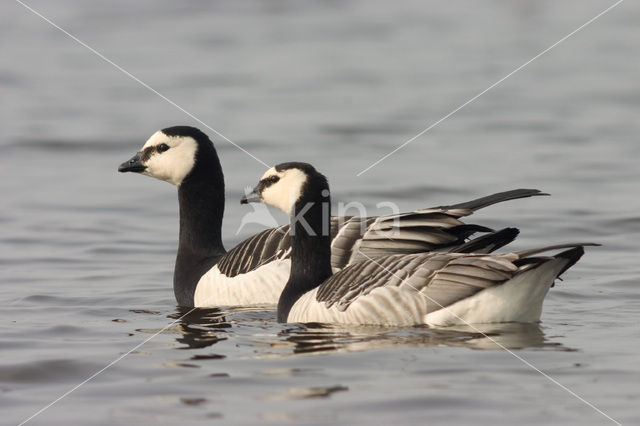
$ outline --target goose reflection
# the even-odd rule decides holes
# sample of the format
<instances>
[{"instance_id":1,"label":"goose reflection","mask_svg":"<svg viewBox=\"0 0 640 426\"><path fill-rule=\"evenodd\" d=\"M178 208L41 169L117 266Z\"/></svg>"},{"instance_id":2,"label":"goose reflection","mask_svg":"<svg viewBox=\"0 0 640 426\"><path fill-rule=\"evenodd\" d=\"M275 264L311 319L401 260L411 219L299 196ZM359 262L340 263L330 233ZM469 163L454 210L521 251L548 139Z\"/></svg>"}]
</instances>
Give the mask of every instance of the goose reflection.
<instances>
[{"instance_id":1,"label":"goose reflection","mask_svg":"<svg viewBox=\"0 0 640 426\"><path fill-rule=\"evenodd\" d=\"M558 343L549 341L538 324L524 323L509 323L478 325L472 327L438 328L420 327L389 329L388 327L348 327L314 323L291 326L280 332L278 336L285 345L280 345L280 354L286 356L286 348L294 354L303 354L342 351L352 352L403 346L426 347L443 346L464 347L475 349L488 350L538 348L553 348L561 350L569 350Z\"/></svg>"},{"instance_id":2,"label":"goose reflection","mask_svg":"<svg viewBox=\"0 0 640 426\"><path fill-rule=\"evenodd\" d=\"M174 330L180 334L176 339L177 342L186 345L177 349L199 349L208 347L227 339L227 330L233 326L226 320L228 312L217 308L208 308L198 309L178 307L175 313L167 316L172 319L179 319Z\"/></svg>"},{"instance_id":3,"label":"goose reflection","mask_svg":"<svg viewBox=\"0 0 640 426\"><path fill-rule=\"evenodd\" d=\"M572 351L559 343L550 341L539 324L531 323L502 323L440 328L432 328L427 326L398 328L367 326L350 326L314 323L284 325L276 323L272 312L258 309L238 308L221 309L217 308L198 309L188 308L179 308L168 318L179 319L173 330L179 333L176 341L182 345L177 349L203 349L230 338L242 341L242 345L254 347L256 357L285 357L297 354L313 354L363 351L403 346L424 347L465 347L477 350L513 350L531 348L547 348L566 351ZM241 330L235 324L242 324Z\"/></svg>"}]
</instances>

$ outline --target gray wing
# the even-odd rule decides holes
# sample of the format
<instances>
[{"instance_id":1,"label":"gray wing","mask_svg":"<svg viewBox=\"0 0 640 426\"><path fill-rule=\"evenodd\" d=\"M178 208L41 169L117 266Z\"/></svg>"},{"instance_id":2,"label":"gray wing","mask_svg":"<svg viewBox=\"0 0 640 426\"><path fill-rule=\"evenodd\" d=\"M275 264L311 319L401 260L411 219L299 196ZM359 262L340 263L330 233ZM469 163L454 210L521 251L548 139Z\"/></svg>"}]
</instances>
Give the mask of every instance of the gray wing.
<instances>
[{"instance_id":1,"label":"gray wing","mask_svg":"<svg viewBox=\"0 0 640 426\"><path fill-rule=\"evenodd\" d=\"M335 270L339 270L350 264L364 260L368 257L379 257L397 254L404 254L437 251L453 251L465 245L469 236L477 232L489 232L493 230L482 226L463 223L460 218L471 215L476 210L504 201L540 195L547 195L536 189L517 189L495 194L459 204L419 210L401 214L366 218L359 217L345 218L332 218L338 222L339 231L332 241L332 254L331 263ZM481 251L490 251L489 244ZM465 247L464 251L469 251L472 247ZM478 250L477 244L472 249ZM502 245L495 245L494 250Z\"/></svg>"},{"instance_id":2,"label":"gray wing","mask_svg":"<svg viewBox=\"0 0 640 426\"><path fill-rule=\"evenodd\" d=\"M217 265L220 271L228 277L232 277L241 274L247 273L271 261L285 259L290 256L291 240L289 229L289 225L283 225L278 227L268 229L252 236L243 241L230 250L218 261ZM332 236L335 236L338 230L338 222L337 218L332 218L330 231Z\"/></svg>"},{"instance_id":3,"label":"gray wing","mask_svg":"<svg viewBox=\"0 0 640 426\"><path fill-rule=\"evenodd\" d=\"M482 226L464 224L459 218L472 214L476 210L502 201L539 195L546 195L537 190L520 189L495 194L460 204L420 210L394 215L375 217L331 217L332 244L331 249L331 263L334 270L339 270L348 265L370 257L377 257L397 254L420 253L432 251L449 251L459 249L465 251L477 251L484 247L484 251L497 248L498 244L489 245L478 241L471 246L465 240L475 232L488 232L492 230ZM249 272L272 260L288 258L291 244L289 233L289 224L263 231L245 240L224 255L217 264L221 272L230 277ZM504 237L502 245L506 244Z\"/></svg>"},{"instance_id":4,"label":"gray wing","mask_svg":"<svg viewBox=\"0 0 640 426\"><path fill-rule=\"evenodd\" d=\"M249 272L264 264L274 260L281 259L288 257L290 252L291 242L289 231L289 225L285 225L278 227L269 229L261 232L245 240L226 253L217 264L220 271L228 277L232 277Z\"/></svg>"},{"instance_id":5,"label":"gray wing","mask_svg":"<svg viewBox=\"0 0 640 426\"><path fill-rule=\"evenodd\" d=\"M454 230L448 233L440 229L423 229L418 232L425 240L411 240L413 231L403 230L401 237L379 242L375 224L376 218L344 217L332 217L331 224L332 245L331 250L331 265L336 272L347 265L370 257L376 257L402 253L427 252L439 249L454 250L460 252L486 252L494 250L513 240L519 232L513 228L491 233L464 243L464 231ZM270 261L288 258L290 254L291 240L289 233L289 224L263 231L244 240L224 255L217 263L219 270L228 277L249 272ZM385 248L379 250L378 245ZM362 249L364 254L357 252ZM482 228L483 232L489 228ZM450 241L449 245L443 241ZM439 223L444 227L444 222Z\"/></svg>"},{"instance_id":6,"label":"gray wing","mask_svg":"<svg viewBox=\"0 0 640 426\"><path fill-rule=\"evenodd\" d=\"M519 268L513 263L519 256L513 253L497 255L482 255L430 253L428 254L398 255L380 259L372 259L356 263L335 274L319 287L317 294L317 302L326 302L327 308L335 305L340 311L344 311L359 298L367 295L379 287L388 286L405 287L407 291L416 291L423 294L427 305L427 312L431 312L450 305L458 301L471 296L485 288L501 284L514 276Z\"/></svg>"}]
</instances>

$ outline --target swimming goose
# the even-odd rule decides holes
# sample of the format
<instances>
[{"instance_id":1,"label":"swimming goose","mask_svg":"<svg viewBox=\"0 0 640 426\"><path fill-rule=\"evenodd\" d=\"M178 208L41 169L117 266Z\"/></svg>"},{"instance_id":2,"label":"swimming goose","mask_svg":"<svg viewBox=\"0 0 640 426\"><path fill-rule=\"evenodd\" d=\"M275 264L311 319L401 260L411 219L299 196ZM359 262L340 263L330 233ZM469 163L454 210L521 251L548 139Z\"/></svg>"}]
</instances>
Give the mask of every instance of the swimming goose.
<instances>
[{"instance_id":1,"label":"swimming goose","mask_svg":"<svg viewBox=\"0 0 640 426\"><path fill-rule=\"evenodd\" d=\"M265 230L249 238L227 252L222 244L221 229L225 201L223 173L216 150L207 135L194 127L178 126L163 129L153 134L133 157L119 166L119 172L135 172L169 182L178 187L179 211L179 243L173 278L174 294L180 306L202 306L276 304L289 275L291 243L287 225ZM364 258L399 253L424 252L434 250L493 250L509 241L503 236L495 236L469 243L468 237L478 231L487 232L491 230L482 226L464 223L459 219L481 208L503 201L545 194L537 190L520 189L496 194L461 204L414 211L393 216L369 217L332 217L330 221L331 241L331 265L336 272L349 264ZM393 230L393 240L387 235Z\"/></svg>"},{"instance_id":2,"label":"swimming goose","mask_svg":"<svg viewBox=\"0 0 640 426\"><path fill-rule=\"evenodd\" d=\"M424 324L441 326L470 323L513 322L534 322L540 319L544 297L556 278L578 261L584 252L583 246L592 244L570 244L502 254L432 253L400 254L375 258L365 255L365 260L354 262L332 276L330 260L331 237L324 231L329 223L330 199L329 188L326 178L307 163L284 163L267 170L252 194L246 197L246 201L260 201L280 209L291 215L295 232L292 238L291 262L291 274L278 302L278 322L313 322L402 326ZM547 251L570 248L550 257L536 255Z\"/></svg>"}]
</instances>

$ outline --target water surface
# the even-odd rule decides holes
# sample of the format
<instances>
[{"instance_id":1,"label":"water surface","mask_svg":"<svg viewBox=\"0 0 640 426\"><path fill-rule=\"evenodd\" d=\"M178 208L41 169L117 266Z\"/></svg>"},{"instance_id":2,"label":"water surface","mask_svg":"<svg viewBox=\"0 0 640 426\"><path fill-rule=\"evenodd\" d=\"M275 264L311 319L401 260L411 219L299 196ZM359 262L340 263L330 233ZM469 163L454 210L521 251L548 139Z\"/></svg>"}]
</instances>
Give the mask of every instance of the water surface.
<instances>
[{"instance_id":1,"label":"water surface","mask_svg":"<svg viewBox=\"0 0 640 426\"><path fill-rule=\"evenodd\" d=\"M82 2L29 2L39 11L270 165L289 160L311 161L330 178L335 202L359 200L375 215L378 201L394 201L404 210L456 202L516 187L537 187L554 195L494 206L473 216L474 222L493 227L517 226L523 231L512 249L569 241L599 241L548 295L540 325L502 324L473 329L386 328L277 324L270 309L208 309L187 314L175 306L171 286L178 225L176 189L143 176L117 174L116 169L157 129L176 124L201 125L12 1L0 4L2 129L0 133L0 263L1 267L0 400L2 423L16 425L115 359L151 338L116 364L32 420L29 424L191 424L228 423L359 424L604 424L608 419L498 346L492 338L621 423L634 424L640 420L638 236L640 232L638 182L640 87L637 82L640 7L627 1L359 178L356 174L612 4L601 0L584 2L393 2L326 1L311 4L285 1L269 2ZM265 167L210 131L226 173L227 197L224 238L228 248L261 228L253 224L236 233L247 208L237 203L244 187L255 183Z\"/></svg>"}]
</instances>

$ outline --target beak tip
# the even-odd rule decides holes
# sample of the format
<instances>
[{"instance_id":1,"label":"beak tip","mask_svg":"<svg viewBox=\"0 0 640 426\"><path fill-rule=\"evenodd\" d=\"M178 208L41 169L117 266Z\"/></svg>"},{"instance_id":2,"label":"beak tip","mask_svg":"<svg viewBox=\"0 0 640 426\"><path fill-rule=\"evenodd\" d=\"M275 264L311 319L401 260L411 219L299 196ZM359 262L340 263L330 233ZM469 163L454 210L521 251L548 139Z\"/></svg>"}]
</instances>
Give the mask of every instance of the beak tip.
<instances>
[{"instance_id":1,"label":"beak tip","mask_svg":"<svg viewBox=\"0 0 640 426\"><path fill-rule=\"evenodd\" d=\"M254 190L254 191L249 194L245 194L240 200L240 204L258 203L262 202L261 196Z\"/></svg>"},{"instance_id":2,"label":"beak tip","mask_svg":"<svg viewBox=\"0 0 640 426\"><path fill-rule=\"evenodd\" d=\"M119 165L118 172L124 173L129 172L141 173L146 170L146 166L142 165L139 152L130 159Z\"/></svg>"}]
</instances>

